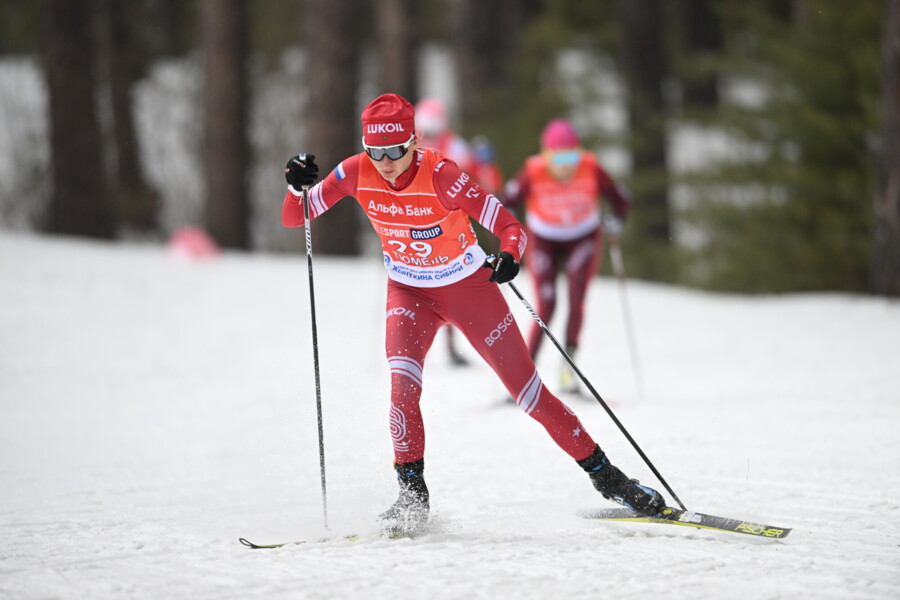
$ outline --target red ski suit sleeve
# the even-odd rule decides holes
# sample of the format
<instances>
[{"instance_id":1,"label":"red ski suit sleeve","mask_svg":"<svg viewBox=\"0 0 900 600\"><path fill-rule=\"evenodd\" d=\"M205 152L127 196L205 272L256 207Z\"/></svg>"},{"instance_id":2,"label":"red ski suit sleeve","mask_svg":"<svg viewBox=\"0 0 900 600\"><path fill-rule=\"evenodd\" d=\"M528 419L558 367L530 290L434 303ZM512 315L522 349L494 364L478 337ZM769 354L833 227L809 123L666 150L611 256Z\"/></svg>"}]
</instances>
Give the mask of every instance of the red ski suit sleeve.
<instances>
[{"instance_id":1,"label":"red ski suit sleeve","mask_svg":"<svg viewBox=\"0 0 900 600\"><path fill-rule=\"evenodd\" d=\"M493 196L483 189L467 174L460 170L452 160L443 160L435 171L433 177L434 187L440 201L449 210L462 210L500 239L500 251L509 252L517 261L521 260L527 240L523 225ZM359 160L370 160L362 153L346 159L320 182L308 190L310 215L314 219L329 209L345 196L356 196L359 171ZM290 187L284 199L282 210L282 224L288 227L298 227L304 224L302 194ZM400 193L413 178L418 167L414 161L408 170L397 179L393 187Z\"/></svg>"}]
</instances>

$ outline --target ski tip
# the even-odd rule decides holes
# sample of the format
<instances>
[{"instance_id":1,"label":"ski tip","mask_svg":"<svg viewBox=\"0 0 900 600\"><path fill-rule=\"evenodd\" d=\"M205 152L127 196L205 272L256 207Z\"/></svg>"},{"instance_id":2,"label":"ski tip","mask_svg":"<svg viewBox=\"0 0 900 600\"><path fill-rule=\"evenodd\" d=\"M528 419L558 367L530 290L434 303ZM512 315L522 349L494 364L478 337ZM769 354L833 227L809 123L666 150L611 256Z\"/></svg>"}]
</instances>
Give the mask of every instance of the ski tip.
<instances>
[{"instance_id":1,"label":"ski tip","mask_svg":"<svg viewBox=\"0 0 900 600\"><path fill-rule=\"evenodd\" d=\"M239 542L246 547L252 549L272 549L281 548L287 544L279 544L263 545L254 543L250 541L245 538L239 538Z\"/></svg>"},{"instance_id":2,"label":"ski tip","mask_svg":"<svg viewBox=\"0 0 900 600\"><path fill-rule=\"evenodd\" d=\"M252 549L276 549L288 546L310 544L316 544L339 541L350 542L358 541L362 538L357 534L347 534L339 537L328 537L313 539L292 541L283 543L262 545L254 543L243 537L239 538L239 542L246 547Z\"/></svg>"}]
</instances>

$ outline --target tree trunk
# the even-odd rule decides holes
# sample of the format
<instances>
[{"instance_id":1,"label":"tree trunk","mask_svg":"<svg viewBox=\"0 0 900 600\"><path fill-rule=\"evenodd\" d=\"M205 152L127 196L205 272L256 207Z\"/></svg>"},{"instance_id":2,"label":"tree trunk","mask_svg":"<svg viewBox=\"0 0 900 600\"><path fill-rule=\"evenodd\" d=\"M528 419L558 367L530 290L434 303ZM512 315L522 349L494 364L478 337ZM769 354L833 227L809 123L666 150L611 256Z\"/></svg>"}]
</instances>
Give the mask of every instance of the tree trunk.
<instances>
[{"instance_id":1,"label":"tree trunk","mask_svg":"<svg viewBox=\"0 0 900 600\"><path fill-rule=\"evenodd\" d=\"M145 0L145 5L142 13L147 22L142 24L148 47L148 54L154 58L170 58L183 56L194 49L195 41L190 34L197 30L196 3L182 0ZM123 4L132 4L123 2L118 1Z\"/></svg>"},{"instance_id":2,"label":"tree trunk","mask_svg":"<svg viewBox=\"0 0 900 600\"><path fill-rule=\"evenodd\" d=\"M481 95L492 82L491 76L501 71L495 67L500 54L496 46L491 47L491 42L497 42L501 38L491 19L492 8L496 3L483 2L478 0L449 0L450 30L459 98L459 113L463 124L473 121L477 116Z\"/></svg>"},{"instance_id":3,"label":"tree trunk","mask_svg":"<svg viewBox=\"0 0 900 600\"><path fill-rule=\"evenodd\" d=\"M416 4L414 0L379 0L375 5L377 28L376 36L380 61L379 68L379 83L383 92L397 93L415 103L417 96L415 50L417 39L414 15Z\"/></svg>"},{"instance_id":4,"label":"tree trunk","mask_svg":"<svg viewBox=\"0 0 900 600\"><path fill-rule=\"evenodd\" d=\"M887 0L882 44L883 68L883 120L881 140L881 150L878 163L875 214L874 248L872 272L872 291L879 294L900 296L900 0Z\"/></svg>"},{"instance_id":5,"label":"tree trunk","mask_svg":"<svg viewBox=\"0 0 900 600\"><path fill-rule=\"evenodd\" d=\"M151 232L156 230L159 198L148 185L145 178L133 113L132 91L135 83L141 77L145 62L141 47L136 36L136 25L132 20L125 4L117 0L99 0L101 23L101 53L106 78L112 117L112 191L120 224L140 231Z\"/></svg>"},{"instance_id":6,"label":"tree trunk","mask_svg":"<svg viewBox=\"0 0 900 600\"><path fill-rule=\"evenodd\" d=\"M489 117L483 107L485 96L491 89L506 88L512 84L511 74L514 70L514 62L518 59L519 36L528 19L540 11L540 6L518 0L499 0L488 2L481 0L449 0L450 29L459 97L459 112L463 126L463 133L470 135L478 132L470 130Z\"/></svg>"},{"instance_id":7,"label":"tree trunk","mask_svg":"<svg viewBox=\"0 0 900 600\"><path fill-rule=\"evenodd\" d=\"M308 152L315 155L323 176L345 158L362 151L360 115L356 102L360 60L363 8L358 0L310 0L306 16L307 79L305 88L308 92L308 103L306 107L306 123L308 134ZM359 207L353 202L344 200L315 221L312 228L316 250L322 254L357 255L361 252Z\"/></svg>"},{"instance_id":8,"label":"tree trunk","mask_svg":"<svg viewBox=\"0 0 900 600\"><path fill-rule=\"evenodd\" d=\"M205 92L205 146L203 159L205 168L207 227L212 237L223 247L249 249L249 211L247 173L250 156L247 135L247 105L248 101L246 63L245 1L241 0L202 0L201 5L201 19L205 60L206 85Z\"/></svg>"},{"instance_id":9,"label":"tree trunk","mask_svg":"<svg viewBox=\"0 0 900 600\"><path fill-rule=\"evenodd\" d=\"M667 280L672 278L672 265L667 256L671 242L671 213L669 204L663 82L665 70L660 0L618 0L617 7L623 35L622 62L628 94L630 137L633 166L632 178L635 203L630 229L637 243L653 254L638 261L640 275L654 279Z\"/></svg>"},{"instance_id":10,"label":"tree trunk","mask_svg":"<svg viewBox=\"0 0 900 600\"><path fill-rule=\"evenodd\" d=\"M681 23L682 39L686 61L685 67L681 69L682 89L682 102L685 107L715 108L718 102L717 74L708 63L712 56L722 51L724 43L721 20L715 11L713 0L680 0L675 6Z\"/></svg>"},{"instance_id":11,"label":"tree trunk","mask_svg":"<svg viewBox=\"0 0 900 600\"><path fill-rule=\"evenodd\" d=\"M43 66L49 94L52 189L45 229L51 232L112 239L116 231L115 217L103 161L101 133L98 121L94 89L95 77L92 30L94 7L91 0L42 0L40 6L40 23Z\"/></svg>"}]
</instances>

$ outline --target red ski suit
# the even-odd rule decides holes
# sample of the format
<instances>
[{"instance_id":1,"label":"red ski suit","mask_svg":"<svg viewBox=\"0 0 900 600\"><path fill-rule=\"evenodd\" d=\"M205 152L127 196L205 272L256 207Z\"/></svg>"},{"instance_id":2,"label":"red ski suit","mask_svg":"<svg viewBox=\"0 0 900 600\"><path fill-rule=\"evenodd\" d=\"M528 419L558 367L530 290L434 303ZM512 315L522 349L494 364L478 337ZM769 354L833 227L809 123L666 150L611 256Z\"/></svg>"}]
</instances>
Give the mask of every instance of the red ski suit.
<instances>
[{"instance_id":1,"label":"red ski suit","mask_svg":"<svg viewBox=\"0 0 900 600\"><path fill-rule=\"evenodd\" d=\"M549 323L555 310L557 297L556 282L559 267L564 266L568 287L569 308L565 339L567 347L578 348L584 316L584 305L589 282L598 270L602 248L600 198L605 198L611 203L613 212L623 221L629 209L629 200L608 175L591 152L583 151L576 171L569 181L557 181L549 172L546 158L540 154L530 157L518 175L506 188L505 206L512 208L524 203L527 223L533 248L525 264L534 282L537 299L536 312L545 323ZM532 357L536 357L542 341L542 330L535 325L528 335L528 347Z\"/></svg>"},{"instance_id":2,"label":"red ski suit","mask_svg":"<svg viewBox=\"0 0 900 600\"><path fill-rule=\"evenodd\" d=\"M424 458L425 434L420 406L425 358L439 328L448 323L458 328L497 375L524 412L538 421L563 450L578 461L591 455L596 445L573 412L544 387L520 332L498 285L488 281L492 271L482 268L486 253L478 246L469 216L500 238L500 248L519 260L527 242L522 226L492 195L486 193L453 163L430 150L418 149L409 169L391 185L379 175L364 152L347 159L308 191L311 218L316 218L345 196L355 196L382 240L388 279L386 322L386 354L391 374L390 426L396 462L402 464ZM295 227L304 225L302 197L290 188L283 202L282 219L284 226Z\"/></svg>"}]
</instances>

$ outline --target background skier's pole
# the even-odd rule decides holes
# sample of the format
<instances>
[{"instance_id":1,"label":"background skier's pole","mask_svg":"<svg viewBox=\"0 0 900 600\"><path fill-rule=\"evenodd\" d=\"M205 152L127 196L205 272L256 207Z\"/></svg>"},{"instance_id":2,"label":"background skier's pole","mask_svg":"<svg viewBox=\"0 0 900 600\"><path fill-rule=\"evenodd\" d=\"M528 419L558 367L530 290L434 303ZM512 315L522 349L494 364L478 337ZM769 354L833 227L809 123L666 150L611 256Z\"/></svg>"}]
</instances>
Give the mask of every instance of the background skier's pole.
<instances>
[{"instance_id":1,"label":"background skier's pole","mask_svg":"<svg viewBox=\"0 0 900 600\"><path fill-rule=\"evenodd\" d=\"M308 189L305 185L302 189L306 251L308 266L308 276L310 299L312 342L318 430L321 487L324 525L328 529L326 475L325 469L324 438L320 380L315 301L313 272L312 249L312 241L308 195Z\"/></svg>"},{"instance_id":2,"label":"background skier's pole","mask_svg":"<svg viewBox=\"0 0 900 600\"><path fill-rule=\"evenodd\" d=\"M515 285L510 281L508 285L522 302L525 307L547 336L557 348L568 363L594 397L601 405L619 429L624 435L660 482L669 493L682 510L688 510L643 451L619 420L605 401L587 379L530 304L523 296ZM494 257L489 257L489 264Z\"/></svg>"},{"instance_id":3,"label":"background skier's pole","mask_svg":"<svg viewBox=\"0 0 900 600\"><path fill-rule=\"evenodd\" d=\"M618 282L619 292L625 324L628 343L632 361L634 375L639 399L644 397L643 383L637 347L637 343L626 293L625 268L618 236L611 236L610 241L610 256L616 278Z\"/></svg>"}]
</instances>

